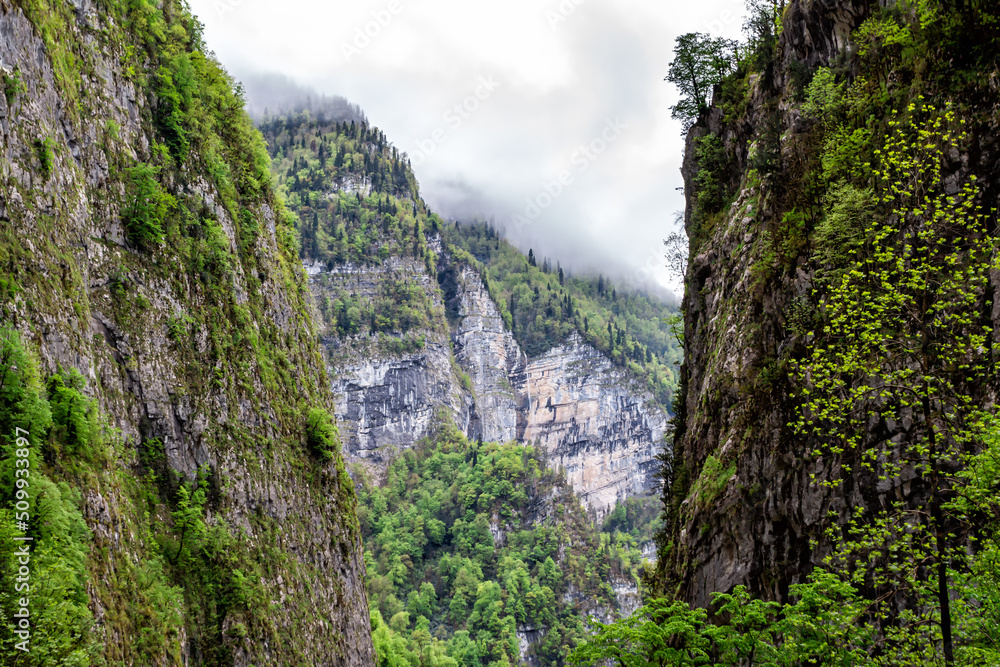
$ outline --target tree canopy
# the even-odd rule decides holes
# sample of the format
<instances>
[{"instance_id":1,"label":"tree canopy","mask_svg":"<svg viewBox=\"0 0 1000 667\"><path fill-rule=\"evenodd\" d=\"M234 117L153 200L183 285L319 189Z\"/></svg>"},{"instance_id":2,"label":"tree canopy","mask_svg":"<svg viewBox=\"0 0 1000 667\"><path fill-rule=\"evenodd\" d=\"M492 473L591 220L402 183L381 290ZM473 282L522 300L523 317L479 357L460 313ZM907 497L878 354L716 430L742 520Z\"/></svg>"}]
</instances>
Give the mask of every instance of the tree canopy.
<instances>
[{"instance_id":1,"label":"tree canopy","mask_svg":"<svg viewBox=\"0 0 1000 667\"><path fill-rule=\"evenodd\" d=\"M684 134L694 124L702 112L706 111L710 105L713 87L732 71L735 65L736 43L732 40L714 37L701 33L688 33L677 37L674 50L674 57L665 80L677 86L682 97L672 108L672 117L682 122Z\"/></svg>"}]
</instances>

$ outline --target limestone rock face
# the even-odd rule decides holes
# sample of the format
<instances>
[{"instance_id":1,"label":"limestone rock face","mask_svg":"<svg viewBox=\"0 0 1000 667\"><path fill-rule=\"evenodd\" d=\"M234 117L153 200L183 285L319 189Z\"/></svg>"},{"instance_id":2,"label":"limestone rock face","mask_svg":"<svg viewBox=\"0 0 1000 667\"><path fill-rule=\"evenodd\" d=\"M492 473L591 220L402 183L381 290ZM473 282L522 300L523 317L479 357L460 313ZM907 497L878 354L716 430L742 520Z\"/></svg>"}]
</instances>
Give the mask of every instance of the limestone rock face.
<instances>
[{"instance_id":1,"label":"limestone rock face","mask_svg":"<svg viewBox=\"0 0 1000 667\"><path fill-rule=\"evenodd\" d=\"M455 380L450 360L450 350L445 343L433 342L418 353L382 359L373 356L353 365L337 367L334 388L337 399L337 413L342 419L342 435L345 445L353 456L379 463L387 462L395 452L412 446L415 441L428 434L438 410L443 408L450 413L459 428L465 431L469 430L469 402Z\"/></svg>"},{"instance_id":2,"label":"limestone rock face","mask_svg":"<svg viewBox=\"0 0 1000 667\"><path fill-rule=\"evenodd\" d=\"M442 267L440 282L428 275L423 264L392 258L375 267L306 267L317 303L334 293L346 293L359 298L373 298L382 282L403 275L422 286L434 308L447 308L450 313L450 338L438 331L421 331L426 343L421 350L403 355L386 353L375 340L340 340L327 329L321 331L337 401L337 413L348 456L380 466L428 434L438 410L444 410L469 437L487 441L537 443L547 451L554 466L561 467L587 509L599 517L614 508L615 502L650 492L655 488L656 457L663 446L668 417L647 391L593 346L583 343L578 336L534 359L528 359L508 329L480 274L468 265L454 263L438 243L438 265Z\"/></svg>"},{"instance_id":3,"label":"limestone rock face","mask_svg":"<svg viewBox=\"0 0 1000 667\"><path fill-rule=\"evenodd\" d=\"M527 360L511 332L507 329L500 312L478 274L472 268L462 266L459 275L459 321L453 337L456 360L472 380L472 389L476 399L476 422L473 426L474 434L486 441L506 442L517 438L518 410L518 399L510 378L521 374Z\"/></svg>"},{"instance_id":4,"label":"limestone rock face","mask_svg":"<svg viewBox=\"0 0 1000 667\"><path fill-rule=\"evenodd\" d=\"M587 508L601 516L614 507L616 502L651 491L655 487L656 457L662 448L667 425L666 416L646 391L629 378L626 372L593 347L574 335L569 341L530 361L516 382L524 416L518 437L523 443L539 443L549 455L553 465L564 470L568 480Z\"/></svg>"},{"instance_id":5,"label":"limestone rock face","mask_svg":"<svg viewBox=\"0 0 1000 667\"><path fill-rule=\"evenodd\" d=\"M463 388L452 358L452 349L436 278L429 275L424 265L412 259L393 256L374 266L337 265L329 267L307 262L305 266L314 302L318 305L314 319L319 323L318 331L334 393L342 440L349 457L378 465L386 463L400 450L408 448L428 434L438 412L443 410L462 431L469 431L473 404L471 395ZM430 304L432 326L398 336L358 336L339 338L322 306L325 300L344 295L363 303L375 300L388 281L405 280L418 285Z\"/></svg>"}]
</instances>

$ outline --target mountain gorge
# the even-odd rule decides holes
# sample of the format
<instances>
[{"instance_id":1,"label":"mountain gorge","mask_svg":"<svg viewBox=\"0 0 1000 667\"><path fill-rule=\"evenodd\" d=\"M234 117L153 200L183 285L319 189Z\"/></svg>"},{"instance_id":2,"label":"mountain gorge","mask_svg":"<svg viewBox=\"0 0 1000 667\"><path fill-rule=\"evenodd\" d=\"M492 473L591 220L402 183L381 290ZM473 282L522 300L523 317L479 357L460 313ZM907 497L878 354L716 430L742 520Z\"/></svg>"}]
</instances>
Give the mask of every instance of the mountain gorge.
<instances>
[{"instance_id":1,"label":"mountain gorge","mask_svg":"<svg viewBox=\"0 0 1000 667\"><path fill-rule=\"evenodd\" d=\"M0 648L3 664L252 665L371 665L390 644L407 656L430 630L442 664L456 664L449 654L557 665L583 634L588 611L608 620L639 605L637 576L657 522L656 459L662 449L676 348L656 333L669 309L650 299L534 263L490 232L491 243L517 262L521 295L512 300L458 240L464 232L427 211L405 158L361 118L288 117L262 124L267 144L247 117L239 88L204 48L200 26L181 3L101 2L70 5L0 1L2 172L0 266L0 498ZM409 477L389 513L377 498L400 466L437 466L433 448L484 491L473 495L428 473L426 490ZM31 540L31 598L18 596L19 548ZM444 600L457 585L469 608L426 606L427 584ZM391 569L406 555L405 573ZM422 493L441 507L416 502ZM414 613L402 624L401 606Z\"/></svg>"},{"instance_id":2,"label":"mountain gorge","mask_svg":"<svg viewBox=\"0 0 1000 667\"><path fill-rule=\"evenodd\" d=\"M444 412L470 439L500 442L515 441L542 447L555 467L562 469L586 507L600 519L622 501L654 490L657 455L663 448L678 348L663 321L672 310L647 297L614 288L609 281L568 276L560 268L521 254L488 225L447 223L426 209L406 161L378 131L363 123L324 120L302 112L262 121L260 127L270 146L276 178L290 208L299 215L303 257L322 325L320 335L338 398L337 412L348 458L383 465L429 433Z\"/></svg>"},{"instance_id":3,"label":"mountain gorge","mask_svg":"<svg viewBox=\"0 0 1000 667\"><path fill-rule=\"evenodd\" d=\"M442 219L426 205L407 157L353 105L283 84L296 98L253 105L206 48L200 23L179 0L0 0L0 664L21 667L124 665L482 667L581 665L973 665L1000 664L1000 420L997 416L1000 158L1000 13L985 0L749 0L745 43L690 32L678 38L668 77L683 93L673 115L685 125L685 224L689 248L681 309L602 276L572 275L555 259L522 252L491 221Z\"/></svg>"},{"instance_id":4,"label":"mountain gorge","mask_svg":"<svg viewBox=\"0 0 1000 667\"><path fill-rule=\"evenodd\" d=\"M490 225L447 223L426 209L408 164L379 131L362 122L330 120L314 109L261 120L260 126L270 148L276 182L299 219L302 257L316 308L319 335L337 401L336 414L347 461L359 486L376 652L412 663L417 648L436 664L562 664L572 647L584 637L587 614L610 620L640 605L638 578L658 521L658 469L667 431L666 401L671 395L677 346L664 323L672 309L650 298L613 287L609 281L574 277L511 247Z\"/></svg>"}]
</instances>

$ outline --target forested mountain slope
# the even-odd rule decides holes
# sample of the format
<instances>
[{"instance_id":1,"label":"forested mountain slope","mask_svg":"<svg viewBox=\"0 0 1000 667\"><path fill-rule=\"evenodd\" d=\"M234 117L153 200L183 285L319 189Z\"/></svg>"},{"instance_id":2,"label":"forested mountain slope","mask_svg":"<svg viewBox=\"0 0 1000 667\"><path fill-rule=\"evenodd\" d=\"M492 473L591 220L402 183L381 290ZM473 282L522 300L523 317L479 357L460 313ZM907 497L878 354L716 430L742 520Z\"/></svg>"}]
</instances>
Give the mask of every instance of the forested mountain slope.
<instances>
[{"instance_id":1,"label":"forested mountain slope","mask_svg":"<svg viewBox=\"0 0 1000 667\"><path fill-rule=\"evenodd\" d=\"M519 266L523 278L498 269L497 280L464 248L476 246L473 226L461 234L426 208L408 163L380 131L364 123L318 117L302 112L262 119L259 125L268 141L275 178L299 220L301 251L322 325L320 332L338 398L337 412L350 456L378 468L431 432L441 409L471 439L541 445L565 472L587 507L602 516L622 500L653 490L657 456L666 430L665 404L671 392L669 361L660 357L675 351L663 320L667 308L643 297L618 293L609 284L604 295L587 296L597 283L564 275L560 286L557 270L547 273L493 234L488 246L506 254L506 266ZM531 292L522 301L522 312L537 309L531 325L511 328L505 279ZM560 332L548 340L538 337L546 331ZM587 332L590 318L601 331ZM608 340L609 328L615 338L614 354Z\"/></svg>"},{"instance_id":2,"label":"forested mountain slope","mask_svg":"<svg viewBox=\"0 0 1000 667\"><path fill-rule=\"evenodd\" d=\"M200 26L180 2L47 2L1 0L0 19L0 400L0 660L4 665L373 665L355 497L330 419L334 402L313 327L306 279L298 259L294 222L272 188L265 145L246 115L232 80L203 49ZM30 638L15 632L12 604L26 596L14 581L25 558L14 553L31 537ZM26 492L27 511L13 504Z\"/></svg>"},{"instance_id":3,"label":"forested mountain slope","mask_svg":"<svg viewBox=\"0 0 1000 667\"><path fill-rule=\"evenodd\" d=\"M630 613L640 603L638 575L643 557L639 547L650 535L658 505L636 501L623 502L598 533L564 479L547 465L543 452L523 445L470 442L450 424L442 424L424 441L395 459L389 466L383 485L364 478L359 485L359 517L366 547L375 646L381 660L418 664L474 666L496 664L561 665L572 648L586 635L589 614L605 620Z\"/></svg>"},{"instance_id":4,"label":"forested mountain slope","mask_svg":"<svg viewBox=\"0 0 1000 667\"><path fill-rule=\"evenodd\" d=\"M681 354L680 342L669 321L676 312L675 308L658 299L627 289L619 289L602 276L594 277L569 275L547 258L537 259L530 249L527 257L505 240L492 225L485 223L445 225L444 237L452 247L465 250L481 265L504 319L527 354L537 356L565 342L574 331L589 343L638 377L642 377L660 402L669 409L677 382L677 372Z\"/></svg>"}]
</instances>

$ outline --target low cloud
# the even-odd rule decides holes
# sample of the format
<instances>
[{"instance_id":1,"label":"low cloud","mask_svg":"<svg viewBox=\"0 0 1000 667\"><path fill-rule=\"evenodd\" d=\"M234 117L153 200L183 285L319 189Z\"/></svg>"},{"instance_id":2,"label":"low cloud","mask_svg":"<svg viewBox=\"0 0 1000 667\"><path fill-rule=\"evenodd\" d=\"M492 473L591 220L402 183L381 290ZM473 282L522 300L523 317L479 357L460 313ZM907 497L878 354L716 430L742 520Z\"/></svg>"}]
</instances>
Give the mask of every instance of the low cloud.
<instances>
[{"instance_id":1,"label":"low cloud","mask_svg":"<svg viewBox=\"0 0 1000 667\"><path fill-rule=\"evenodd\" d=\"M213 16L208 0L193 0L192 7L206 22L206 41L238 78L247 79L255 73L279 70L304 86L352 100L410 157L426 200L445 217L493 219L522 250L532 249L574 271L601 272L619 281L655 289L671 285L661 243L675 228L674 213L683 207L680 169L683 147L679 124L669 118L677 94L664 80L677 33L696 31L739 36L744 0L705 0L700 3L666 3L649 0L509 0L504 3L471 3L461 0L399 0L390 9L388 0L325 3L291 0L279 11L259 0L246 0L224 17ZM623 126L613 139L607 138L609 122ZM486 95L482 81L492 82Z\"/></svg>"}]
</instances>

